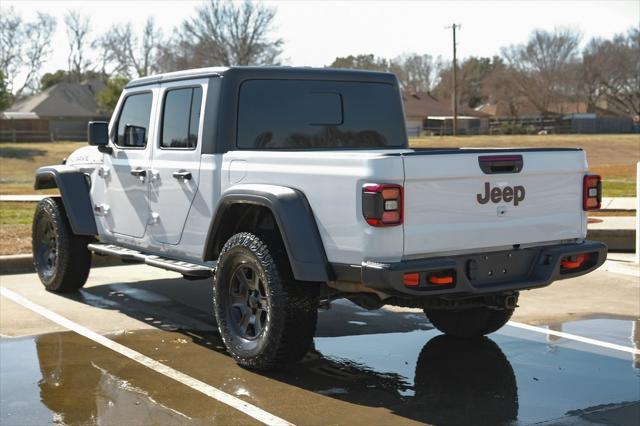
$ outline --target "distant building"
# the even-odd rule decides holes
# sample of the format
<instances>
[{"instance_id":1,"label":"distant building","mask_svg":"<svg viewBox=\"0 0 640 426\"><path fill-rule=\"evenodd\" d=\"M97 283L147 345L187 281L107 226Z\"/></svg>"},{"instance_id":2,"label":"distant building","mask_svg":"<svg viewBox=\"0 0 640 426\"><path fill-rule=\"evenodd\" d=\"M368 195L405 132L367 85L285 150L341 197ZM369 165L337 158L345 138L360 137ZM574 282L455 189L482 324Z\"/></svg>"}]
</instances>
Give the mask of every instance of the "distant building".
<instances>
[{"instance_id":1,"label":"distant building","mask_svg":"<svg viewBox=\"0 0 640 426\"><path fill-rule=\"evenodd\" d=\"M452 134L453 126L453 106L451 100L438 99L428 92L419 92L417 93L403 93L403 99L407 132L411 136L417 136L425 134L430 135L441 135ZM487 132L488 125L487 114L472 109L465 106L458 106L458 133L463 134L475 134Z\"/></svg>"},{"instance_id":2,"label":"distant building","mask_svg":"<svg viewBox=\"0 0 640 426\"><path fill-rule=\"evenodd\" d=\"M86 140L87 122L93 120L108 120L108 116L100 112L96 100L96 95L105 88L105 84L99 79L80 83L59 83L40 93L20 99L16 102L6 111L0 114L0 141L23 141Z\"/></svg>"},{"instance_id":3,"label":"distant building","mask_svg":"<svg viewBox=\"0 0 640 426\"><path fill-rule=\"evenodd\" d=\"M499 132L504 123L515 122L533 132L541 131L559 133L629 133L633 131L633 118L610 107L605 103L599 103L594 106L589 106L586 102L566 101L550 103L543 114L540 109L524 98L514 100L511 104L503 103L487 103L479 106L475 110L490 117L489 124L490 132Z\"/></svg>"}]
</instances>

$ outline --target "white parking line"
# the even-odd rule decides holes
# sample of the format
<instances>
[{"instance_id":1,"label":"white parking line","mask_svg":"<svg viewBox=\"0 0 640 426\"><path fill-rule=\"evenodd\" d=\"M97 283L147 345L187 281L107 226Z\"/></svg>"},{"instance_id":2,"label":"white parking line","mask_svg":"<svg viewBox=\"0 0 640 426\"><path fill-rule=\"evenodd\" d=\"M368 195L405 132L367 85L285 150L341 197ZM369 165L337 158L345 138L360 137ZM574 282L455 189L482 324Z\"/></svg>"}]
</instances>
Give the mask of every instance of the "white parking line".
<instances>
[{"instance_id":1,"label":"white parking line","mask_svg":"<svg viewBox=\"0 0 640 426\"><path fill-rule=\"evenodd\" d=\"M551 330L547 328L530 325L513 321L509 321L507 325L526 330L573 340L580 342L602 347L625 352L633 354L640 355L640 349L636 349L620 345L589 338L563 332Z\"/></svg>"},{"instance_id":2,"label":"white parking line","mask_svg":"<svg viewBox=\"0 0 640 426\"><path fill-rule=\"evenodd\" d=\"M172 368L116 342L45 308L32 302L20 295L4 287L0 287L0 294L10 300L76 333L108 348L138 363L227 405L265 424L272 425L292 425L292 424L253 405L190 376Z\"/></svg>"}]
</instances>

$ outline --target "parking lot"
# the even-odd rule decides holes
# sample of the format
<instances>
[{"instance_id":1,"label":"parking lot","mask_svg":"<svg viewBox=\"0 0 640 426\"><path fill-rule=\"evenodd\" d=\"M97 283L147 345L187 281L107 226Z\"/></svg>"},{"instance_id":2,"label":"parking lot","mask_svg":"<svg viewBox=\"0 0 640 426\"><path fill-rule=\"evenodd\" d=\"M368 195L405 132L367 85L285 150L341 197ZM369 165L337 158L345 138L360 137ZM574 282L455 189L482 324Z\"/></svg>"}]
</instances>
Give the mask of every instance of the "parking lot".
<instances>
[{"instance_id":1,"label":"parking lot","mask_svg":"<svg viewBox=\"0 0 640 426\"><path fill-rule=\"evenodd\" d=\"M174 274L138 265L95 268L84 290L70 297L45 292L35 274L0 276L2 291L0 315L0 391L2 424L192 424L419 424L640 424L640 292L637 269L621 257L592 274L522 294L513 322L498 332L477 341L462 341L445 337L433 329L420 311L403 309L366 311L348 302L335 302L328 311L321 311L314 349L302 362L285 370L260 374L238 368L224 350L211 315L211 290L209 281L185 281Z\"/></svg>"}]
</instances>

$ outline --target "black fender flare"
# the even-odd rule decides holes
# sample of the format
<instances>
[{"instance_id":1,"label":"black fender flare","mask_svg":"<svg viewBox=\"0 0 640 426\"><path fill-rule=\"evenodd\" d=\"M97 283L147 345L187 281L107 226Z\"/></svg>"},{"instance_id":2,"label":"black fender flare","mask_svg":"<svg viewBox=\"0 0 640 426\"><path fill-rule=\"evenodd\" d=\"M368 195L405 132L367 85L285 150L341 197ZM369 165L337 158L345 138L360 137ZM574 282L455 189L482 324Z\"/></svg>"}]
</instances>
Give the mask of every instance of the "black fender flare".
<instances>
[{"instance_id":1,"label":"black fender flare","mask_svg":"<svg viewBox=\"0 0 640 426\"><path fill-rule=\"evenodd\" d=\"M72 231L76 235L94 236L97 235L97 229L89 192L89 185L86 174L78 169L70 166L62 165L40 167L37 171L34 186L35 190L54 188L58 187Z\"/></svg>"},{"instance_id":2,"label":"black fender flare","mask_svg":"<svg viewBox=\"0 0 640 426\"><path fill-rule=\"evenodd\" d=\"M264 186L256 184L254 188L235 188L223 194L219 202L209 228L203 255L203 260L214 260L217 241L216 236L220 231L225 214L230 207L237 204L252 204L268 208L273 215L280 232L288 257L293 274L296 280L305 281L326 282L331 280L333 274L328 262L319 231L311 208L306 197L302 192L288 187L268 185L268 189L259 187Z\"/></svg>"}]
</instances>

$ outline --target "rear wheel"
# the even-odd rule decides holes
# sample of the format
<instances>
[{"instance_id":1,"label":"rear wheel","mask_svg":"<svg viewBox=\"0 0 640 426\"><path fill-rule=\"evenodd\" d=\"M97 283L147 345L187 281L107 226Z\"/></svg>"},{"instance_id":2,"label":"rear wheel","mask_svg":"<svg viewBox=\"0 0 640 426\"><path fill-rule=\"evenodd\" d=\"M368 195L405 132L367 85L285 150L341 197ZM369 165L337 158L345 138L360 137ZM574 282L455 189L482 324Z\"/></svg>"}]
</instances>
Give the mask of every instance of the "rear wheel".
<instances>
[{"instance_id":1,"label":"rear wheel","mask_svg":"<svg viewBox=\"0 0 640 426\"><path fill-rule=\"evenodd\" d=\"M253 369L264 370L297 361L305 355L311 346L317 321L318 291L316 285L295 281L291 278L285 252L280 241L274 238L260 237L250 233L240 233L231 237L224 246L220 254L214 280L214 308L219 329L228 351L241 366Z\"/></svg>"},{"instance_id":2,"label":"rear wheel","mask_svg":"<svg viewBox=\"0 0 640 426\"><path fill-rule=\"evenodd\" d=\"M496 331L506 324L511 317L515 309L500 309L488 307L480 307L456 310L452 309L425 309L425 313L432 325L442 332L450 336L464 338L468 338L479 337Z\"/></svg>"},{"instance_id":3,"label":"rear wheel","mask_svg":"<svg viewBox=\"0 0 640 426\"><path fill-rule=\"evenodd\" d=\"M32 249L34 265L41 281L47 290L58 292L73 292L81 288L87 280L91 264L91 254L87 248L90 238L83 236L74 235L69 224L64 207L60 198L45 198L37 204L32 227Z\"/></svg>"}]
</instances>

